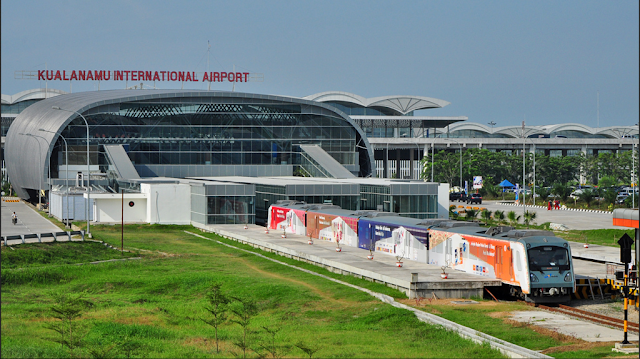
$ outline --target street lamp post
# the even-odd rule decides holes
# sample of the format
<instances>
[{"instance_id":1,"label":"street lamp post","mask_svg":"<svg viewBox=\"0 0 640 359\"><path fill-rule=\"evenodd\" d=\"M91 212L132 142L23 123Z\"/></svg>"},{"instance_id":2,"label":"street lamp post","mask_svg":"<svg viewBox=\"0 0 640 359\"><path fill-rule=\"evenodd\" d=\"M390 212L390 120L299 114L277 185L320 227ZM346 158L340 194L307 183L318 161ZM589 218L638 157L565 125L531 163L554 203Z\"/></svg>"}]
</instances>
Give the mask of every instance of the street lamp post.
<instances>
[{"instance_id":1,"label":"street lamp post","mask_svg":"<svg viewBox=\"0 0 640 359\"><path fill-rule=\"evenodd\" d=\"M71 110L63 109L58 106L52 106L52 109L57 110L65 111L67 112L74 113L81 117L85 123L86 129L86 139L87 145L86 143L87 159L87 202L86 206L87 224L87 234L88 238L91 238L90 227L90 211L89 206L91 205L90 196L90 167L89 132L89 128L88 123L86 119L83 115L76 111Z\"/></svg>"},{"instance_id":2,"label":"street lamp post","mask_svg":"<svg viewBox=\"0 0 640 359\"><path fill-rule=\"evenodd\" d=\"M67 215L66 224L69 228L70 227L69 220L69 190L68 179L69 175L68 166L68 146L67 142L65 138L62 134L58 135L61 137L65 145L65 177L66 195L66 199ZM46 130L41 128L40 127L39 131L52 133L56 134L55 132Z\"/></svg>"},{"instance_id":3,"label":"street lamp post","mask_svg":"<svg viewBox=\"0 0 640 359\"><path fill-rule=\"evenodd\" d=\"M39 151L40 163L40 167L42 167L42 162L41 155L42 155L40 143L39 142L35 136L31 134L21 133L18 134L22 135L32 137L35 139L38 145ZM42 176L39 176L39 181L38 198L39 202L37 207L39 208L41 203L41 199L42 183L41 185L42 180Z\"/></svg>"},{"instance_id":4,"label":"street lamp post","mask_svg":"<svg viewBox=\"0 0 640 359\"><path fill-rule=\"evenodd\" d=\"M522 121L522 126L523 148L522 154L523 158L523 178L522 180L523 184L522 191L523 215L523 219L526 212L526 186L525 173L526 169L525 167L526 163L525 142L526 144L525 127L525 121Z\"/></svg>"}]
</instances>

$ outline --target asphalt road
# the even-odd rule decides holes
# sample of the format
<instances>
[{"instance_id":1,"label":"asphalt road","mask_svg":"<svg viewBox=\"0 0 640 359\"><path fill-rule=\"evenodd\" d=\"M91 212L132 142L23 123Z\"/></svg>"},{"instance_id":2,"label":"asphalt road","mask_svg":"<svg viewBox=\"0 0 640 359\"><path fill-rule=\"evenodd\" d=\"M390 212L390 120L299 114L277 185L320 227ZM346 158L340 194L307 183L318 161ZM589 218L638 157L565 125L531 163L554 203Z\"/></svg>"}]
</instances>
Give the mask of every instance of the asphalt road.
<instances>
[{"instance_id":1,"label":"asphalt road","mask_svg":"<svg viewBox=\"0 0 640 359\"><path fill-rule=\"evenodd\" d=\"M38 233L57 232L62 230L22 202L6 202L2 199L1 206L1 224L0 236L3 236ZM18 217L18 222L14 225L11 221L11 214L15 211Z\"/></svg>"},{"instance_id":2,"label":"asphalt road","mask_svg":"<svg viewBox=\"0 0 640 359\"><path fill-rule=\"evenodd\" d=\"M612 213L599 213L564 210L555 210L549 211L545 208L527 206L527 210L536 212L537 217L534 221L538 224L548 222L564 224L570 229L580 230L603 229L625 229L621 227L613 226L613 220ZM451 205L460 205L478 207L486 207L489 211L502 210L506 212L515 211L518 215L522 215L523 211L523 206L517 206L503 205L493 201L483 201L482 205L475 204L473 205L467 205L465 202L450 202Z\"/></svg>"}]
</instances>

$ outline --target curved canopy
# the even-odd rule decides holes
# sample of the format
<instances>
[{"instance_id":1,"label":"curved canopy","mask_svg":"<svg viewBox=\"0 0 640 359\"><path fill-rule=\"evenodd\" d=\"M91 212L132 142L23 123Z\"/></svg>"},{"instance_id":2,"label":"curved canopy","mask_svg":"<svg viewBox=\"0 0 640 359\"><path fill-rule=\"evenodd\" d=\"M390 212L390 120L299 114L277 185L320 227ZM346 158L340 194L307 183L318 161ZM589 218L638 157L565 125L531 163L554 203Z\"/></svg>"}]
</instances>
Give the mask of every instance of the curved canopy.
<instances>
[{"instance_id":1,"label":"curved canopy","mask_svg":"<svg viewBox=\"0 0 640 359\"><path fill-rule=\"evenodd\" d=\"M322 102L342 102L349 103L364 107L383 107L399 113L403 115L412 111L431 108L440 108L450 104L449 102L442 100L433 98L417 96L386 96L371 98L365 98L358 95L346 92L330 91L315 94L304 97L304 99Z\"/></svg>"}]
</instances>

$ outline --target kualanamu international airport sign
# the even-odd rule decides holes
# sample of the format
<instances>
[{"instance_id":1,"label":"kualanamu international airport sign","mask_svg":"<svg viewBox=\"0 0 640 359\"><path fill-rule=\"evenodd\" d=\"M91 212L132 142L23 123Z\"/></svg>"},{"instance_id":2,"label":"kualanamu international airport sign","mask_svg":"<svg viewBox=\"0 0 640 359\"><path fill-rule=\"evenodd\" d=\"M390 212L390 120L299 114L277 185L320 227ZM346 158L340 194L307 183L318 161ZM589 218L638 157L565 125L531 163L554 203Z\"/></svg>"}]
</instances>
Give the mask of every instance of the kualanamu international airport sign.
<instances>
[{"instance_id":1,"label":"kualanamu international airport sign","mask_svg":"<svg viewBox=\"0 0 640 359\"><path fill-rule=\"evenodd\" d=\"M37 70L37 80L48 81L159 81L192 82L248 82L252 80L252 74L248 72L207 72L201 73L185 71L161 71L99 70ZM23 78L34 78L29 74L21 74Z\"/></svg>"}]
</instances>

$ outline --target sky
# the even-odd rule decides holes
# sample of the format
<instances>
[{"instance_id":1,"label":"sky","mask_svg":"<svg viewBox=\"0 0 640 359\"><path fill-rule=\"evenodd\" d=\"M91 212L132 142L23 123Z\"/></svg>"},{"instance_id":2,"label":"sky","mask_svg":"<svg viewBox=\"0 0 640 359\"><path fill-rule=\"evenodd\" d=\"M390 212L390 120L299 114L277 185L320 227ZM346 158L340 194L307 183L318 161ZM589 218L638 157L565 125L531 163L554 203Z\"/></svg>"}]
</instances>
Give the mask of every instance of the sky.
<instances>
[{"instance_id":1,"label":"sky","mask_svg":"<svg viewBox=\"0 0 640 359\"><path fill-rule=\"evenodd\" d=\"M325 91L344 91L367 97L398 95L426 96L447 101L451 104L443 108L418 111L417 116L467 116L470 122L486 124L492 121L498 126L520 125L523 120L529 125L577 123L596 127L634 125L639 121L639 30L639 2L630 0L608 1L573 0L561 1L231 1L171 1L1 0L1 93L9 96L28 89L46 87L75 92L98 90L98 82L18 80L14 71L63 70L224 71L239 71L265 75L262 82L237 83L234 91L301 97ZM101 81L99 90L120 89L136 84L130 81ZM156 89L182 88L180 82L155 82ZM183 88L205 90L208 84L188 81ZM232 83L212 83L211 90L232 90Z\"/></svg>"}]
</instances>

